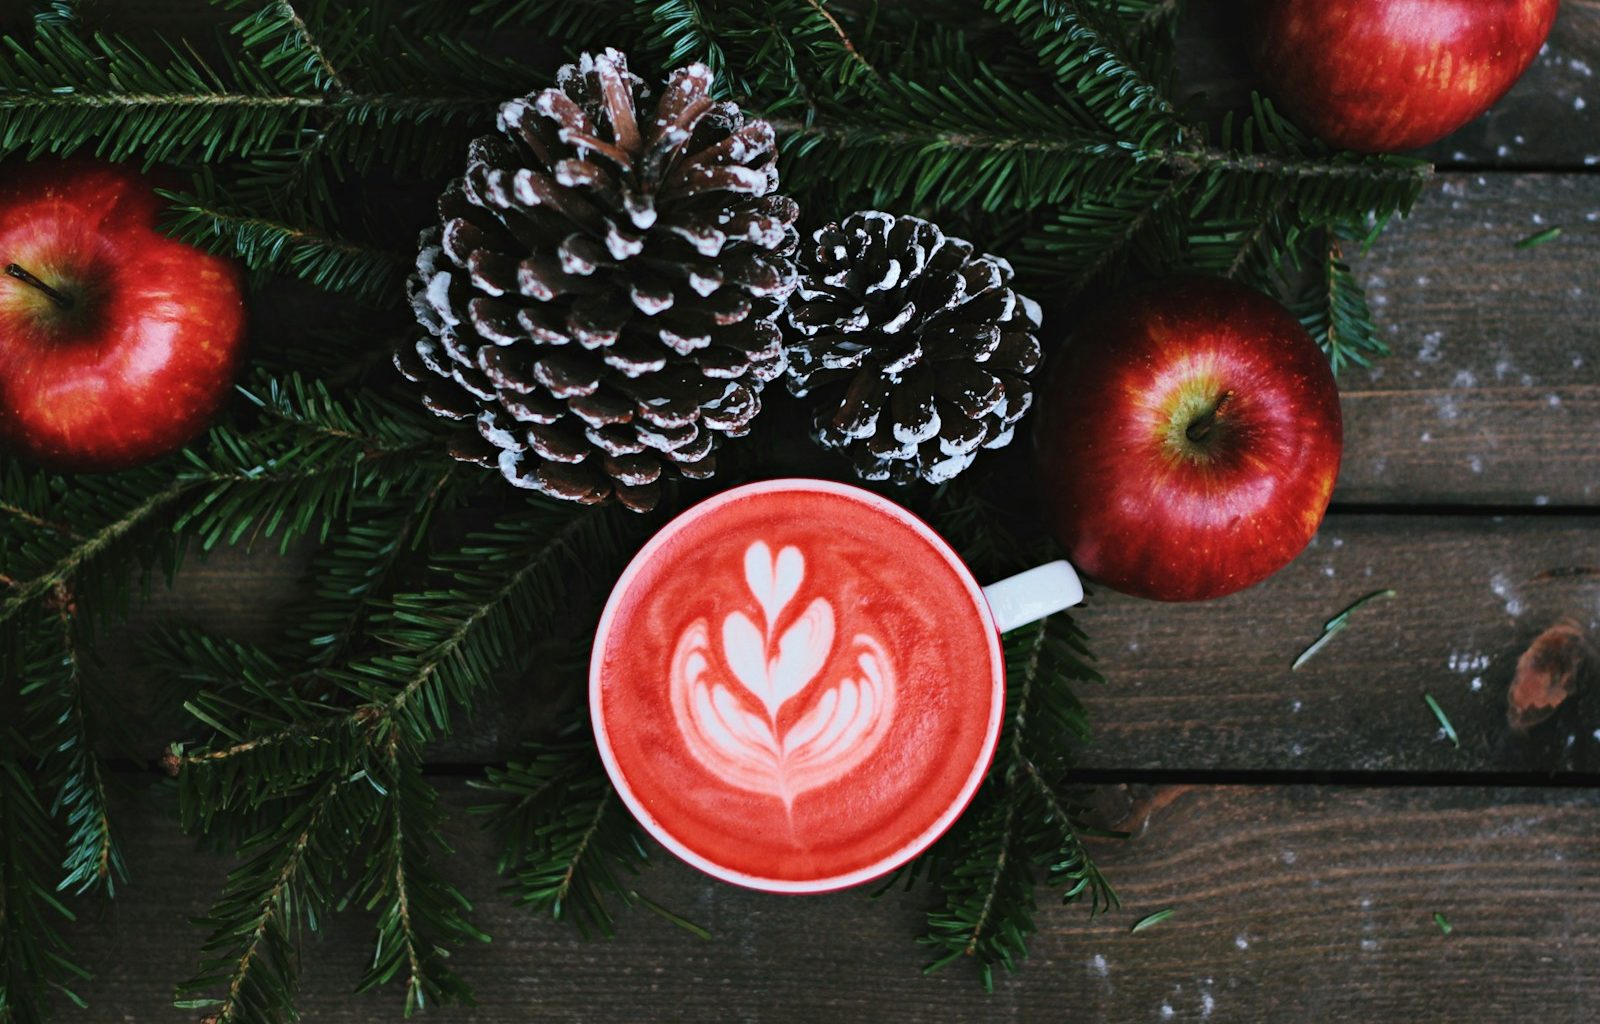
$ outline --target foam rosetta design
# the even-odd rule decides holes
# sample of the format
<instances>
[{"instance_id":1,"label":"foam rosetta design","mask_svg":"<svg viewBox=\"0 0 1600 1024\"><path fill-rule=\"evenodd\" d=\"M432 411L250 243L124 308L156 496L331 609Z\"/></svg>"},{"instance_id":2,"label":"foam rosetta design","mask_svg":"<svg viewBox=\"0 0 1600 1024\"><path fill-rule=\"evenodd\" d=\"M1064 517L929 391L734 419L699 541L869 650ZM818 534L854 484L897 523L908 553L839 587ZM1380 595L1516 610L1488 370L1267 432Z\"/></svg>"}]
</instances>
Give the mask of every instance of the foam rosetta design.
<instances>
[{"instance_id":1,"label":"foam rosetta design","mask_svg":"<svg viewBox=\"0 0 1600 1024\"><path fill-rule=\"evenodd\" d=\"M851 632L845 677L817 688L833 656L840 625L833 604L824 595L813 598L796 614L785 616L805 580L805 559L798 547L786 546L775 555L767 543L757 540L744 553L744 580L755 606L730 611L723 619L716 638L709 618L693 621L677 640L671 664L671 699L676 721L690 751L710 772L734 787L777 797L788 807L802 793L838 779L868 758L881 742L890 724L895 696L895 679L890 657L880 641L865 631ZM783 714L786 706L797 700L796 714Z\"/></svg>"}]
</instances>

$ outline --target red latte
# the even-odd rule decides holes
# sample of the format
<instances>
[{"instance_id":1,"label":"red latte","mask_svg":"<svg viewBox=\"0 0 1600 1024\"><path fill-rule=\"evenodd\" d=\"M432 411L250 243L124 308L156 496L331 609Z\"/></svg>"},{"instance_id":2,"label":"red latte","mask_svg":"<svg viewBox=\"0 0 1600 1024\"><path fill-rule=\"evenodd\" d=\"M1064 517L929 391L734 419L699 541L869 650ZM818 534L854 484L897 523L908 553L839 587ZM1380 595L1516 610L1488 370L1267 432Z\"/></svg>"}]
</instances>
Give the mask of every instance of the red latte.
<instances>
[{"instance_id":1,"label":"red latte","mask_svg":"<svg viewBox=\"0 0 1600 1024\"><path fill-rule=\"evenodd\" d=\"M898 506L861 489L818 481L788 480L749 485L712 498L674 520L641 551L619 581L603 617L591 666L591 705L599 748L622 797L651 834L683 858L720 878L770 891L817 891L855 884L897 867L938 838L970 800L992 756L1004 703L1000 643L981 590L942 539Z\"/></svg>"}]
</instances>

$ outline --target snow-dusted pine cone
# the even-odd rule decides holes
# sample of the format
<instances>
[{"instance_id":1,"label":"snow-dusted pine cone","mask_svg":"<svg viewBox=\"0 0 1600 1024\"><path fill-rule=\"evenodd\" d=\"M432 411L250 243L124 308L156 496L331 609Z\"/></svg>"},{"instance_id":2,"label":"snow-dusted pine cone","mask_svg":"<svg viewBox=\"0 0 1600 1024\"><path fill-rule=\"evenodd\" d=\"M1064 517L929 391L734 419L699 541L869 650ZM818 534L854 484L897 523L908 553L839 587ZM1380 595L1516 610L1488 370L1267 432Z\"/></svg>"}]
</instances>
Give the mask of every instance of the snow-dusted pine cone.
<instances>
[{"instance_id":1,"label":"snow-dusted pine cone","mask_svg":"<svg viewBox=\"0 0 1600 1024\"><path fill-rule=\"evenodd\" d=\"M709 96L712 73L699 64L672 73L658 104L619 52L607 50L560 69L555 88L504 104L497 134L479 138L470 147L465 175L451 184L439 201L440 225L424 232L410 295L426 336L396 357L402 373L422 385L429 410L474 426L451 448L456 457L499 469L511 483L586 504L615 496L630 508L646 511L655 505L664 473L710 477L720 437L744 434L760 408L759 393L785 366L776 316L795 285L796 204L779 194L773 127Z\"/></svg>"},{"instance_id":2,"label":"snow-dusted pine cone","mask_svg":"<svg viewBox=\"0 0 1600 1024\"><path fill-rule=\"evenodd\" d=\"M866 211L820 229L801 255L801 283L788 308L788 389L797 396L813 395L817 405L816 437L824 446L846 451L863 479L944 482L969 467L979 449L1004 447L1033 400L1031 377L1042 357L1035 333L1041 322L1039 305L1008 287L1014 271L1002 257L975 253L970 243L944 235L936 225L914 217Z\"/></svg>"}]
</instances>

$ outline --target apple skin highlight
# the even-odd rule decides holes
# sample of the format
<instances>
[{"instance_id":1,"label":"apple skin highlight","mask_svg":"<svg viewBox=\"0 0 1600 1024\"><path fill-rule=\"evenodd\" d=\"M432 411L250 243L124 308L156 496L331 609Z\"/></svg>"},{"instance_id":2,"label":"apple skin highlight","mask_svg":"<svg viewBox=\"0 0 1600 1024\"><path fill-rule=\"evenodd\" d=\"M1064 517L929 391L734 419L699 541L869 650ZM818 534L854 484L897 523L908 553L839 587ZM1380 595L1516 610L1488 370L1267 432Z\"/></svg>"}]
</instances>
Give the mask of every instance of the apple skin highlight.
<instances>
[{"instance_id":1,"label":"apple skin highlight","mask_svg":"<svg viewBox=\"0 0 1600 1024\"><path fill-rule=\"evenodd\" d=\"M1365 152L1402 152L1435 142L1477 118L1502 98L1534 61L1555 20L1560 0L1254 0L1244 8L1252 58L1273 100L1302 127L1336 147Z\"/></svg>"},{"instance_id":2,"label":"apple skin highlight","mask_svg":"<svg viewBox=\"0 0 1600 1024\"><path fill-rule=\"evenodd\" d=\"M1275 300L1233 282L1202 277L1176 277L1121 292L1082 321L1050 370L1034 429L1043 516L1079 570L1112 589L1159 600L1182 601L1219 597L1253 585L1280 569L1304 549L1323 519L1336 481L1342 450L1342 422L1336 382L1324 356L1293 315Z\"/></svg>"},{"instance_id":3,"label":"apple skin highlight","mask_svg":"<svg viewBox=\"0 0 1600 1024\"><path fill-rule=\"evenodd\" d=\"M0 269L14 265L58 293L63 302L13 273L0 274L0 448L60 471L110 471L140 465L174 451L202 432L229 395L244 354L246 314L239 272L232 263L162 235L157 228L160 203L148 179L124 165L48 160L30 164L9 161L0 171Z\"/></svg>"}]
</instances>

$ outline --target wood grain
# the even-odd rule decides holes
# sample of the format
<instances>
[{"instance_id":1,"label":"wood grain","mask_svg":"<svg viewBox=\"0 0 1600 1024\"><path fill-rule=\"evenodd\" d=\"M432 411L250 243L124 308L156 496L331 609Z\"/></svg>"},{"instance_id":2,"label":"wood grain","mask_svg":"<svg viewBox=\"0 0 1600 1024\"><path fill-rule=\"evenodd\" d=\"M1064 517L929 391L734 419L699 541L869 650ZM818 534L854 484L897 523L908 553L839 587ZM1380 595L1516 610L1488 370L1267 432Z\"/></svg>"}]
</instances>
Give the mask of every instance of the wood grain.
<instances>
[{"instance_id":1,"label":"wood grain","mask_svg":"<svg viewBox=\"0 0 1600 1024\"><path fill-rule=\"evenodd\" d=\"M1160 606L1110 593L1096 595L1080 616L1109 682L1082 690L1096 731L1086 765L1106 770L1531 771L1600 774L1600 665L1589 664L1578 694L1555 717L1521 738L1506 728L1505 699L1517 657L1537 635L1560 618L1572 618L1600 643L1600 530L1593 519L1334 515L1295 563L1257 587L1213 602ZM1395 588L1397 597L1367 605L1353 614L1349 626L1298 671L1289 669L1297 654L1320 636L1324 622L1366 593ZM1430 693L1440 703L1461 738L1459 750L1446 740L1423 698Z\"/></svg>"},{"instance_id":2,"label":"wood grain","mask_svg":"<svg viewBox=\"0 0 1600 1024\"><path fill-rule=\"evenodd\" d=\"M439 1011L428 1019L466 1024L667 1020L838 1022L993 1020L1116 1022L1469 1021L1479 1024L1590 1020L1600 1008L1591 980L1600 972L1600 894L1591 883L1600 871L1600 794L1594 791L1253 788L1198 788L1106 795L1126 807L1134 839L1097 845L1097 857L1121 892L1124 909L1093 921L1081 907L1053 905L1045 892L1030 960L986 997L964 963L924 978L925 953L913 944L929 895L897 893L875 902L859 891L815 897L769 897L714 883L665 856L639 880L643 892L712 931L711 941L697 940L641 909L623 913L613 942L583 941L567 926L534 918L496 894L490 842L458 821L449 873L463 885L493 943L457 952L453 965L477 988L480 1007ZM217 892L225 864L199 855L150 806L123 828L135 881L98 920L91 910L77 938L98 978L81 990L92 1006L71 1019L84 1023L192 1021L196 1015L169 1009L172 984L194 966L200 935L184 918L200 912ZM398 992L350 995L370 949L369 921L347 914L305 945L304 1020L324 1024L398 1020ZM1170 906L1171 919L1130 936L1132 922ZM447 805L472 800L459 780L444 780ZM1444 913L1455 931L1445 937L1431 918Z\"/></svg>"},{"instance_id":3,"label":"wood grain","mask_svg":"<svg viewBox=\"0 0 1600 1024\"><path fill-rule=\"evenodd\" d=\"M1336 500L1354 502L1595 506L1600 503L1600 279L1600 175L1444 174L1432 184L1410 218L1393 224L1367 257L1353 261L1393 355L1366 369L1348 369L1341 380L1347 448ZM1558 239L1520 250L1515 242L1547 227L1561 227Z\"/></svg>"}]
</instances>

